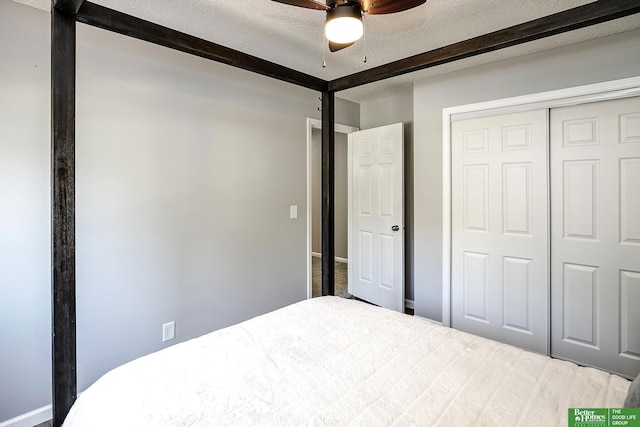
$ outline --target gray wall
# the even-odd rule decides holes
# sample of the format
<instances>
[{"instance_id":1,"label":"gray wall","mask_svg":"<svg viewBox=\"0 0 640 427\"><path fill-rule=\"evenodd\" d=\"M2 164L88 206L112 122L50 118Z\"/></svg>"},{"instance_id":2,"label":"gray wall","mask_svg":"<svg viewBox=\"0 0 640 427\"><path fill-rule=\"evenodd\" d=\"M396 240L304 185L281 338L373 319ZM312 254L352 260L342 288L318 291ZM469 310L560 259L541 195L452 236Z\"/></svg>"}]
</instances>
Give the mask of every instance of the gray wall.
<instances>
[{"instance_id":1,"label":"gray wall","mask_svg":"<svg viewBox=\"0 0 640 427\"><path fill-rule=\"evenodd\" d=\"M335 183L335 194L334 198L335 206L335 230L334 234L335 242L335 257L348 259L348 146L347 135L342 133L335 133L335 153L334 157L335 167L334 175ZM321 129L313 129L312 135L312 252L322 253L322 238L321 234L322 212L322 187L321 176L322 166L321 147Z\"/></svg>"},{"instance_id":2,"label":"gray wall","mask_svg":"<svg viewBox=\"0 0 640 427\"><path fill-rule=\"evenodd\" d=\"M49 15L9 1L0 1L0 295L0 323L2 330L0 341L0 422L12 417L51 403L50 358L50 222L49 147L50 143L49 72Z\"/></svg>"},{"instance_id":3,"label":"gray wall","mask_svg":"<svg viewBox=\"0 0 640 427\"><path fill-rule=\"evenodd\" d=\"M640 75L640 30L624 33L460 71L438 76L415 83L414 92L415 141L414 146L414 273L416 314L437 320L442 319L442 108L559 89Z\"/></svg>"},{"instance_id":4,"label":"gray wall","mask_svg":"<svg viewBox=\"0 0 640 427\"><path fill-rule=\"evenodd\" d=\"M178 340L184 340L305 298L306 186L305 116L315 114L316 93L82 25L79 29L77 141L78 328L79 388L88 387L103 371L135 357L163 347L159 335L162 323L175 320ZM299 206L299 218L289 219L289 205Z\"/></svg>"},{"instance_id":5,"label":"gray wall","mask_svg":"<svg viewBox=\"0 0 640 427\"><path fill-rule=\"evenodd\" d=\"M79 389L83 390L107 370L139 356L302 299L306 298L306 117L319 118L319 93L106 32L78 25L77 184L77 268ZM0 181L0 320L4 326L0 349L0 422L50 403L50 359L49 70L49 13L5 1L0 2ZM336 107L348 120L359 121L358 105L338 100ZM175 319L177 340L161 344L161 324ZM298 205L299 219L289 220L289 205Z\"/></svg>"},{"instance_id":6,"label":"gray wall","mask_svg":"<svg viewBox=\"0 0 640 427\"><path fill-rule=\"evenodd\" d=\"M405 181L405 283L405 299L414 300L414 278L413 271L414 257L413 228L414 224L413 191L413 139L414 118L413 105L413 89L410 85L399 91L393 95L363 102L360 107L361 121L362 130L401 122L404 123L405 152L404 157Z\"/></svg>"},{"instance_id":7,"label":"gray wall","mask_svg":"<svg viewBox=\"0 0 640 427\"><path fill-rule=\"evenodd\" d=\"M360 128L360 104L342 99L336 96L335 113L335 117L338 118L337 123L353 127Z\"/></svg>"}]
</instances>

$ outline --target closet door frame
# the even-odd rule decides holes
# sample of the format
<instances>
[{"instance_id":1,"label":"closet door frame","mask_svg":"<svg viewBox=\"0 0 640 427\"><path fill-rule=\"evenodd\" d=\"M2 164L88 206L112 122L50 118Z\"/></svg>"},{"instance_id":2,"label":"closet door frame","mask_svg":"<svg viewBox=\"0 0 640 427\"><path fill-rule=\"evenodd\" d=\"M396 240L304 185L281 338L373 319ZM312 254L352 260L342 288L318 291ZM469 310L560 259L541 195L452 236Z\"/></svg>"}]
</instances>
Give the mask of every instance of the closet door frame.
<instances>
[{"instance_id":1,"label":"closet door frame","mask_svg":"<svg viewBox=\"0 0 640 427\"><path fill-rule=\"evenodd\" d=\"M442 290L442 323L446 326L451 326L451 305L452 225L451 171L452 167L451 148L451 125L453 121L533 110L575 105L586 103L640 96L640 76L630 78L574 87L570 88L521 96L453 107L443 109L443 253Z\"/></svg>"}]
</instances>

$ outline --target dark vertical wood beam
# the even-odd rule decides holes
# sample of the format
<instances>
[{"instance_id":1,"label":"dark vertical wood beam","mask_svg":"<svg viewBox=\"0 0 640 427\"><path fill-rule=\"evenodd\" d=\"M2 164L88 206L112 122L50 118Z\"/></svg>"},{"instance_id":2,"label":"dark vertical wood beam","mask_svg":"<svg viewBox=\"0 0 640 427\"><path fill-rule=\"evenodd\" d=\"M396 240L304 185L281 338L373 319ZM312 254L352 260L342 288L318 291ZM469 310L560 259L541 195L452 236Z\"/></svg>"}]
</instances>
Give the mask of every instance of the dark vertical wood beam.
<instances>
[{"instance_id":1,"label":"dark vertical wood beam","mask_svg":"<svg viewBox=\"0 0 640 427\"><path fill-rule=\"evenodd\" d=\"M55 9L74 14L76 14L80 8L84 0L52 0L52 10Z\"/></svg>"},{"instance_id":2,"label":"dark vertical wood beam","mask_svg":"<svg viewBox=\"0 0 640 427\"><path fill-rule=\"evenodd\" d=\"M76 18L74 14L52 7L51 38L51 87L52 163L51 167L52 179L52 314L52 384L53 427L61 426L76 398L77 390L76 357L75 230L75 100L76 66Z\"/></svg>"},{"instance_id":3,"label":"dark vertical wood beam","mask_svg":"<svg viewBox=\"0 0 640 427\"><path fill-rule=\"evenodd\" d=\"M324 91L322 95L322 292L323 296L335 294L335 176L335 92Z\"/></svg>"}]
</instances>

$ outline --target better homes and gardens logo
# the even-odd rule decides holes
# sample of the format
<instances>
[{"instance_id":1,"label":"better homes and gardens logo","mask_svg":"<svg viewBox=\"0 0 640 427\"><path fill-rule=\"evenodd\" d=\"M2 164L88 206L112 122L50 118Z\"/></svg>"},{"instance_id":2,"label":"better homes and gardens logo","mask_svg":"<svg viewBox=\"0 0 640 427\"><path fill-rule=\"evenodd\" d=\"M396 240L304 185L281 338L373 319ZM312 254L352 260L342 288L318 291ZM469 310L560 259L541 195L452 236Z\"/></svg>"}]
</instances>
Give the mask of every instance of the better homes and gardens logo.
<instances>
[{"instance_id":1,"label":"better homes and gardens logo","mask_svg":"<svg viewBox=\"0 0 640 427\"><path fill-rule=\"evenodd\" d=\"M640 427L640 408L626 408L622 409L618 408L570 408L568 414L568 427L610 427L615 426L636 427Z\"/></svg>"},{"instance_id":2,"label":"better homes and gardens logo","mask_svg":"<svg viewBox=\"0 0 640 427\"><path fill-rule=\"evenodd\" d=\"M569 425L575 427L608 427L608 409L582 409L572 408L569 412L569 418L570 422ZM572 419L574 423L571 424Z\"/></svg>"}]
</instances>

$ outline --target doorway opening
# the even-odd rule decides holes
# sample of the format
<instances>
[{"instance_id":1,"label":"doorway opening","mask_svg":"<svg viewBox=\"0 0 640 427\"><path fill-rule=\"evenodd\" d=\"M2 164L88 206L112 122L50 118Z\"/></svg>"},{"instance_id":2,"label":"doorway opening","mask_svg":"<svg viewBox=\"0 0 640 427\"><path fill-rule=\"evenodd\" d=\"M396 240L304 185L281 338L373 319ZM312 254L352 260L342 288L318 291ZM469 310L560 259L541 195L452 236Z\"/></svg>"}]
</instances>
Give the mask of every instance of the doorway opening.
<instances>
[{"instance_id":1,"label":"doorway opening","mask_svg":"<svg viewBox=\"0 0 640 427\"><path fill-rule=\"evenodd\" d=\"M307 152L308 156L307 165L307 239L308 247L307 264L308 298L321 296L321 221L322 217L321 210L321 120L307 119ZM348 287L348 135L353 132L358 131L358 128L339 124L335 124L335 264L335 296L350 297L347 291Z\"/></svg>"}]
</instances>

